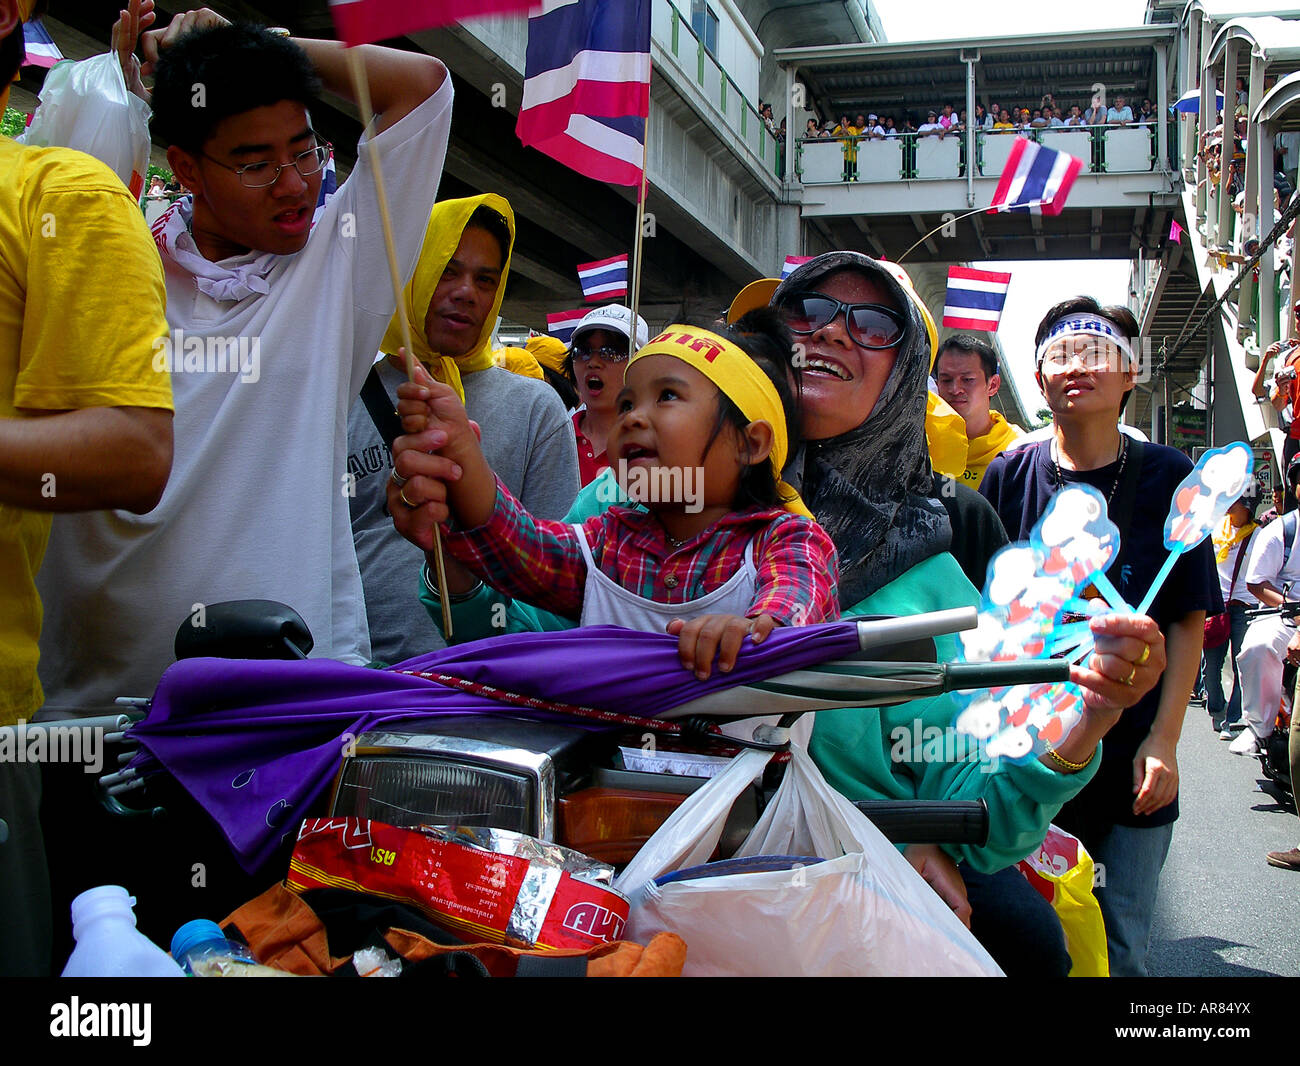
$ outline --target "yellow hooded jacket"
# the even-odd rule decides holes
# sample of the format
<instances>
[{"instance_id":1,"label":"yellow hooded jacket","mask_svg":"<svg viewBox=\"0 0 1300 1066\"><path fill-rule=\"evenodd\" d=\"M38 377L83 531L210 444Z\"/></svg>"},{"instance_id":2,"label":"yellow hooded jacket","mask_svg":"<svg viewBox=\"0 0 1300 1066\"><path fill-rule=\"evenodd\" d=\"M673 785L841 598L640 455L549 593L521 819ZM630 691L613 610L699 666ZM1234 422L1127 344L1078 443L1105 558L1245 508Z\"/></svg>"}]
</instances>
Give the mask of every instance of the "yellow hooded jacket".
<instances>
[{"instance_id":1,"label":"yellow hooded jacket","mask_svg":"<svg viewBox=\"0 0 1300 1066\"><path fill-rule=\"evenodd\" d=\"M988 466L996 456L1000 454L1013 442L1024 434L1023 428L1007 422L1003 415L996 411L989 411L993 424L986 434L969 440L965 471L962 475L963 482L973 489L978 489Z\"/></svg>"},{"instance_id":2,"label":"yellow hooded jacket","mask_svg":"<svg viewBox=\"0 0 1300 1066\"><path fill-rule=\"evenodd\" d=\"M420 256L412 280L403 291L401 304L383 339L382 349L385 354L395 354L403 343L398 315L405 315L411 330L413 355L427 366L437 380L452 387L464 402L461 375L486 369L494 365L491 348L491 337L504 296L515 232L514 215L508 201L499 195L489 193L471 197L438 202L433 206ZM506 248L500 280L492 307L485 319L478 342L467 354L456 358L445 357L430 348L425 333L425 318L435 290L448 263L454 255L470 217L481 206L485 206L503 217L510 235L511 248Z\"/></svg>"}]
</instances>

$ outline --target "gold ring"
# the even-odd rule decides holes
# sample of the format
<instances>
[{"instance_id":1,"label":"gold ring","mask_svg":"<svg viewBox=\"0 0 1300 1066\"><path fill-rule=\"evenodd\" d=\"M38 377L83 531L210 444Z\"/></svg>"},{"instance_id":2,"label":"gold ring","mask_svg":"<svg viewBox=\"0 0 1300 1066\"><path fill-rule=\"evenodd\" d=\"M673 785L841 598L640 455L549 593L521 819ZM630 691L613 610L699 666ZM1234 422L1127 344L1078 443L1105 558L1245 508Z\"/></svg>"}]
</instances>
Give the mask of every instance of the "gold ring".
<instances>
[{"instance_id":1,"label":"gold ring","mask_svg":"<svg viewBox=\"0 0 1300 1066\"><path fill-rule=\"evenodd\" d=\"M1136 666L1132 666L1130 673L1127 678L1123 679L1121 683L1127 686L1131 686L1133 684L1136 673Z\"/></svg>"},{"instance_id":2,"label":"gold ring","mask_svg":"<svg viewBox=\"0 0 1300 1066\"><path fill-rule=\"evenodd\" d=\"M394 466L391 472L390 479L395 486L401 488L408 482L408 479L399 475Z\"/></svg>"},{"instance_id":3,"label":"gold ring","mask_svg":"<svg viewBox=\"0 0 1300 1066\"><path fill-rule=\"evenodd\" d=\"M1150 644L1144 644L1142 655L1137 661L1137 665L1144 665L1150 658Z\"/></svg>"},{"instance_id":4,"label":"gold ring","mask_svg":"<svg viewBox=\"0 0 1300 1066\"><path fill-rule=\"evenodd\" d=\"M419 504L413 503L406 498L404 486L399 492L399 497L402 503L407 507L411 509L415 509L418 508Z\"/></svg>"}]
</instances>

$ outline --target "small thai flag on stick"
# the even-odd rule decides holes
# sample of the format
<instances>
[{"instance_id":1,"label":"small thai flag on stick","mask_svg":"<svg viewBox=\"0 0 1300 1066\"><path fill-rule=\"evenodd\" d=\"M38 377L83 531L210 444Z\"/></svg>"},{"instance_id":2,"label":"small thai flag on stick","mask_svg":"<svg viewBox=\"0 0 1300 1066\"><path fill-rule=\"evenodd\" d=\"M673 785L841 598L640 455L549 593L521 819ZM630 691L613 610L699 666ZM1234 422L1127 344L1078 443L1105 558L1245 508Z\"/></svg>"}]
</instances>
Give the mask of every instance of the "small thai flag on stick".
<instances>
[{"instance_id":1,"label":"small thai flag on stick","mask_svg":"<svg viewBox=\"0 0 1300 1066\"><path fill-rule=\"evenodd\" d=\"M1009 287L1012 274L954 266L949 269L942 325L947 328L996 332Z\"/></svg>"},{"instance_id":2,"label":"small thai flag on stick","mask_svg":"<svg viewBox=\"0 0 1300 1066\"><path fill-rule=\"evenodd\" d=\"M784 262L780 277L784 280L798 267L814 258L813 256L786 256Z\"/></svg>"},{"instance_id":3,"label":"small thai flag on stick","mask_svg":"<svg viewBox=\"0 0 1300 1066\"><path fill-rule=\"evenodd\" d=\"M988 213L1008 211L1032 212L1052 216L1061 214L1070 188L1084 165L1082 160L1022 138L1016 139L995 191Z\"/></svg>"},{"instance_id":4,"label":"small thai flag on stick","mask_svg":"<svg viewBox=\"0 0 1300 1066\"><path fill-rule=\"evenodd\" d=\"M583 317L588 313L587 309L575 309L547 314L547 333L566 344L570 343L572 333Z\"/></svg>"},{"instance_id":5,"label":"small thai flag on stick","mask_svg":"<svg viewBox=\"0 0 1300 1066\"><path fill-rule=\"evenodd\" d=\"M594 302L626 298L628 290L628 254L623 254L611 258L578 265L577 272L586 302Z\"/></svg>"}]
</instances>

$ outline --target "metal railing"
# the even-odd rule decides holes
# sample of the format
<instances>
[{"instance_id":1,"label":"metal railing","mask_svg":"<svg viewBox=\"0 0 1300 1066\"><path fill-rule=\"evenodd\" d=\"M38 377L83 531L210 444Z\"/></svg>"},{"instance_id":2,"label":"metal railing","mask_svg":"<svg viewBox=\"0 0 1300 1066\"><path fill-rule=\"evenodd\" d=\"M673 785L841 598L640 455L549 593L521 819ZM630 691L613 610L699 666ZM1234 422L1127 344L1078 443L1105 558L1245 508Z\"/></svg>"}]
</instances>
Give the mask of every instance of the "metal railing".
<instances>
[{"instance_id":1,"label":"metal railing","mask_svg":"<svg viewBox=\"0 0 1300 1066\"><path fill-rule=\"evenodd\" d=\"M951 131L943 135L910 132L884 138L836 136L801 140L797 143L796 174L804 185L911 180L946 180L966 176L966 132ZM1017 135L1085 159L1085 173L1127 173L1151 171L1156 165L1156 131L1149 125L1064 126L1002 131L980 130L976 132L976 174L986 177L999 175Z\"/></svg>"},{"instance_id":2,"label":"metal railing","mask_svg":"<svg viewBox=\"0 0 1300 1066\"><path fill-rule=\"evenodd\" d=\"M730 132L736 143L744 145L759 159L765 168L778 177L782 176L780 139L768 130L755 105L749 101L734 80L722 69L674 5L667 0L653 0L652 36L666 54L672 57L679 71L694 82L704 98L716 111L721 120L720 125Z\"/></svg>"}]
</instances>

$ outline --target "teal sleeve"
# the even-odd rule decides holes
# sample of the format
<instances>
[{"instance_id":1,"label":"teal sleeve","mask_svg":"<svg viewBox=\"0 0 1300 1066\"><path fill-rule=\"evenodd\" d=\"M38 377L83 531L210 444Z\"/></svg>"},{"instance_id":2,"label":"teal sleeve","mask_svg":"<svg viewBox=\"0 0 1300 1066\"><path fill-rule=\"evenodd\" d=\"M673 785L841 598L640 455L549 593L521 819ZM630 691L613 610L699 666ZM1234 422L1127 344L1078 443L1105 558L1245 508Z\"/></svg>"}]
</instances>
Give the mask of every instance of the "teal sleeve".
<instances>
[{"instance_id":1,"label":"teal sleeve","mask_svg":"<svg viewBox=\"0 0 1300 1066\"><path fill-rule=\"evenodd\" d=\"M956 859L988 873L1023 859L1041 843L1052 818L1096 773L1099 755L1079 774L1061 775L1035 759L1019 765L1007 759L990 760L971 739L956 733L954 722L962 707L958 697L946 695L889 706L817 712L809 750L828 781L850 799L901 799L986 800L990 814L990 835L986 846L945 846ZM902 615L978 604L979 596L951 556L945 553L925 561L847 611L843 615ZM935 639L940 661L956 659L957 639L950 635Z\"/></svg>"},{"instance_id":2,"label":"teal sleeve","mask_svg":"<svg viewBox=\"0 0 1300 1066\"><path fill-rule=\"evenodd\" d=\"M464 643L510 633L558 631L574 627L575 622L522 601L518 601L483 584L470 598L450 605L455 638L449 643ZM568 523L582 523L616 503L626 504L612 471L607 469L581 490L563 520ZM441 602L428 575L427 565L420 568L419 599L437 627L442 630Z\"/></svg>"}]
</instances>

